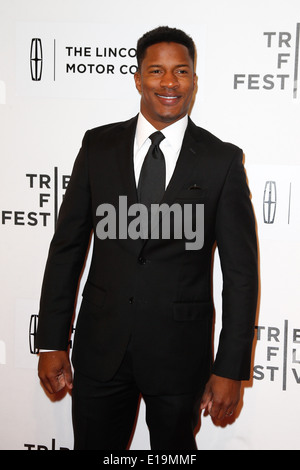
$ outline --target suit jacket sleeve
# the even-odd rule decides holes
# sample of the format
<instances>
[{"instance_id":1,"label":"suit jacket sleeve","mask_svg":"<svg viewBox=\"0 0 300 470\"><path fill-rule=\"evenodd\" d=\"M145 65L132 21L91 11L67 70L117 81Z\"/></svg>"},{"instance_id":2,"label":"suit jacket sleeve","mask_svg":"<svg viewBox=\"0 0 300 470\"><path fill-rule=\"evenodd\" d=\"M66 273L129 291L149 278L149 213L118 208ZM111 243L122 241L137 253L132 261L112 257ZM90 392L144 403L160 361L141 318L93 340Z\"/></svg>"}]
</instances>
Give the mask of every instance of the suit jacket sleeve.
<instances>
[{"instance_id":1,"label":"suit jacket sleeve","mask_svg":"<svg viewBox=\"0 0 300 470\"><path fill-rule=\"evenodd\" d=\"M71 177L61 206L55 233L50 246L43 282L40 302L39 319L35 345L39 349L46 349L67 350L69 337L79 279L83 267L92 229L92 218L87 161L88 153L88 131L83 140L82 146L75 162Z\"/></svg>"},{"instance_id":2,"label":"suit jacket sleeve","mask_svg":"<svg viewBox=\"0 0 300 470\"><path fill-rule=\"evenodd\" d=\"M242 160L244 156L239 148L230 165L219 202L216 221L216 237L223 277L222 308L222 326L217 354L213 368L213 374L237 380L249 380L250 376L251 359L257 303L258 279L256 225L244 168Z\"/></svg>"}]
</instances>

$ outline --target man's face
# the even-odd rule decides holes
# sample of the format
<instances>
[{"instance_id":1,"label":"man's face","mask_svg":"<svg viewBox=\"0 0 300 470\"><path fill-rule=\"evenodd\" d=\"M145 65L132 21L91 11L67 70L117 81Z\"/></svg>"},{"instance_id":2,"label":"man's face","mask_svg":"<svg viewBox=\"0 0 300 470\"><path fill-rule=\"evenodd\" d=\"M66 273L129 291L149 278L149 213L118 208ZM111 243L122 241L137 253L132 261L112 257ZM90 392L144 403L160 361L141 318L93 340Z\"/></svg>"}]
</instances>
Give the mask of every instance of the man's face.
<instances>
[{"instance_id":1,"label":"man's face","mask_svg":"<svg viewBox=\"0 0 300 470\"><path fill-rule=\"evenodd\" d=\"M180 44L163 42L151 46L147 48L145 57L142 62L141 69L134 75L136 86L141 95L141 112L150 123L159 130L160 130L180 119L187 114L193 95L195 86L196 76L194 72L193 62L186 47Z\"/></svg>"}]
</instances>

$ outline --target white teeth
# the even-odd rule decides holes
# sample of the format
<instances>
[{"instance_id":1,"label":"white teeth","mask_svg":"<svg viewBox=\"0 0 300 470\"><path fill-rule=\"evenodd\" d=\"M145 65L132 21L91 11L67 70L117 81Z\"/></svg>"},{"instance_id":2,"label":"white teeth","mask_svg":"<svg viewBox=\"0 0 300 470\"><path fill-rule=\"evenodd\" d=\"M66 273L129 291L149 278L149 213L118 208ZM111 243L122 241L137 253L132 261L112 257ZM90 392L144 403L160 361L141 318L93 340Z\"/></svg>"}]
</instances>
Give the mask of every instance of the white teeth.
<instances>
[{"instance_id":1,"label":"white teeth","mask_svg":"<svg viewBox=\"0 0 300 470\"><path fill-rule=\"evenodd\" d=\"M157 95L161 98L170 100L174 99L177 99L177 96L169 96Z\"/></svg>"}]
</instances>

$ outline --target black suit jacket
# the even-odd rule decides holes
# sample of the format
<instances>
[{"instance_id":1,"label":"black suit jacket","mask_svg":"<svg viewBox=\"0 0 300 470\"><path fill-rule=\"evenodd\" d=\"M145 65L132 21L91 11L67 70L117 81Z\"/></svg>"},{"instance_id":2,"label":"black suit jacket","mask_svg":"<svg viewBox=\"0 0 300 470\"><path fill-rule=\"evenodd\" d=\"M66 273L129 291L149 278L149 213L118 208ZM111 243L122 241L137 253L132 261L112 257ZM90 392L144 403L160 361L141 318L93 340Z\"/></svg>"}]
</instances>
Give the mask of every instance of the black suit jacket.
<instances>
[{"instance_id":1,"label":"black suit jacket","mask_svg":"<svg viewBox=\"0 0 300 470\"><path fill-rule=\"evenodd\" d=\"M91 264L77 321L72 358L75 370L104 381L112 377L120 364L130 339L133 356L133 365L138 383L145 393L185 393L196 389L206 382L211 372L213 307L211 283L212 253L217 242L223 276L223 323L218 350L212 370L215 374L238 380L249 379L257 295L257 250L255 222L242 160L243 152L232 144L224 143L208 132L198 127L189 119L177 165L162 202L168 204L204 204L204 246L199 250L187 250L184 239L162 239L134 240L130 238L101 240L94 235ZM88 131L83 140L61 208L56 231L51 244L42 289L36 346L41 349L67 349L78 283L91 233L100 221L95 212L100 204L107 203L118 208L119 196L126 196L128 207L137 202L137 195L133 164L133 145L137 121L136 117L128 121L107 125Z\"/></svg>"}]
</instances>

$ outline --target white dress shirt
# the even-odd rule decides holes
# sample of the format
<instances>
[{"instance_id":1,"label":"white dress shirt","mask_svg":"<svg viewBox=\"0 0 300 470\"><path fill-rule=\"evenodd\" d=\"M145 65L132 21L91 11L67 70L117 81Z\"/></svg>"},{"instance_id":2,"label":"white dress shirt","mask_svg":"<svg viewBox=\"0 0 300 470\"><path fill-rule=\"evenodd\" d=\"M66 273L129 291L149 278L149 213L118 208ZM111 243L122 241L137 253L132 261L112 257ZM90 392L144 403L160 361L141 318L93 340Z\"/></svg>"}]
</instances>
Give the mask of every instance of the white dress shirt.
<instances>
[{"instance_id":1,"label":"white dress shirt","mask_svg":"<svg viewBox=\"0 0 300 470\"><path fill-rule=\"evenodd\" d=\"M160 143L160 148L164 155L166 167L166 188L169 183L174 171L181 148L188 121L188 116L186 116L165 128L161 131L166 138ZM137 186L144 159L151 144L149 136L158 130L152 126L140 112L138 119L134 144L134 168L136 183Z\"/></svg>"}]
</instances>

